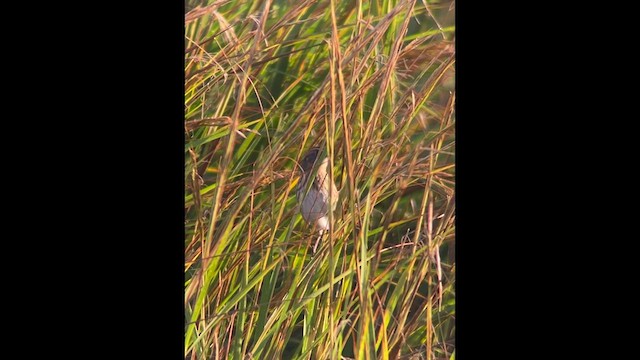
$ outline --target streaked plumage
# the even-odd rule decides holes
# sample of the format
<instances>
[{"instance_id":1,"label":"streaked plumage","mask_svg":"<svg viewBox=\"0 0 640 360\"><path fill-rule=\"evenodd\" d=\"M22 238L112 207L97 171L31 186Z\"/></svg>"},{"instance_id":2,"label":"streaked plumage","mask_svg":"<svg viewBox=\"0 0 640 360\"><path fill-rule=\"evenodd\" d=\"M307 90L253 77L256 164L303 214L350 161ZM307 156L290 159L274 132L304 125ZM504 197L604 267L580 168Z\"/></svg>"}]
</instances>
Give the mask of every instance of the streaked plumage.
<instances>
[{"instance_id":1,"label":"streaked plumage","mask_svg":"<svg viewBox=\"0 0 640 360\"><path fill-rule=\"evenodd\" d=\"M301 176L296 190L296 194L300 208L301 213L306 222L314 226L322 234L324 231L329 230L329 224L328 209L334 210L337 204L338 192L332 177L328 173L329 167L328 159L326 156L319 160L318 157L321 152L320 148L311 148L305 155L301 161ZM313 171L316 161L321 161L318 167L317 174L313 177L313 181L309 186L308 181ZM331 188L331 206L329 206L329 192ZM314 252L317 245L317 241L314 247Z\"/></svg>"}]
</instances>

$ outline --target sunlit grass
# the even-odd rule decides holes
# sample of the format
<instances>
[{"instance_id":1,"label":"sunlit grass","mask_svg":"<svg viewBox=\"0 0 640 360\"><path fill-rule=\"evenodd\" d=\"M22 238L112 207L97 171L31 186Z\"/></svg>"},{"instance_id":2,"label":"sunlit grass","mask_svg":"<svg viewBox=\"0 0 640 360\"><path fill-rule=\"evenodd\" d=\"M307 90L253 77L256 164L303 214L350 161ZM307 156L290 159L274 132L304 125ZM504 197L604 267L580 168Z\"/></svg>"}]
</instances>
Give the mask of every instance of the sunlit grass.
<instances>
[{"instance_id":1,"label":"sunlit grass","mask_svg":"<svg viewBox=\"0 0 640 360\"><path fill-rule=\"evenodd\" d=\"M187 2L185 37L185 208L185 358L194 359L395 359L400 358L451 359L455 349L455 218L454 181L455 167L454 10L452 2L392 1L252 1ZM316 236L301 218L294 195L298 175L296 163L313 144L326 149L340 194L333 229L314 255L311 249Z\"/></svg>"}]
</instances>

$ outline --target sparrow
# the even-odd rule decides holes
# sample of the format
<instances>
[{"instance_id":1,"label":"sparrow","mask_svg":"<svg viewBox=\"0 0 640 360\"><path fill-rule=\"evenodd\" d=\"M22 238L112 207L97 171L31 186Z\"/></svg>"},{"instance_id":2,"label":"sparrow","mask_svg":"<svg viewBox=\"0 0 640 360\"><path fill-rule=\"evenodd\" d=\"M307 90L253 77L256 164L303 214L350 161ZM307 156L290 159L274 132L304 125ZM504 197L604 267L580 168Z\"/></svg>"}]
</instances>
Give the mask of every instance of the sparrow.
<instances>
[{"instance_id":1,"label":"sparrow","mask_svg":"<svg viewBox=\"0 0 640 360\"><path fill-rule=\"evenodd\" d=\"M305 221L316 228L319 232L319 236L313 248L314 253L324 232L330 230L329 217L329 210L334 211L337 205L338 191L329 170L329 162L326 156L319 158L321 152L321 148L313 147L305 154L300 163L301 176L296 189L296 195L300 208L301 214ZM317 173L313 173L314 167L317 167ZM328 195L331 190L331 197Z\"/></svg>"}]
</instances>

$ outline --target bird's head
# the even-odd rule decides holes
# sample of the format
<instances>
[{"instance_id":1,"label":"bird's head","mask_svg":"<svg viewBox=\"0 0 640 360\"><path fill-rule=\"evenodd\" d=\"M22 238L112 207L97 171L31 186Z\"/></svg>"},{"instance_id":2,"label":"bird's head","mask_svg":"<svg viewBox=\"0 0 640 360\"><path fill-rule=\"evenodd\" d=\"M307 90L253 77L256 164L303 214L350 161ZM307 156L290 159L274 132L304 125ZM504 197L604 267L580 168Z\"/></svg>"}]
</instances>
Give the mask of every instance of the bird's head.
<instances>
[{"instance_id":1,"label":"bird's head","mask_svg":"<svg viewBox=\"0 0 640 360\"><path fill-rule=\"evenodd\" d=\"M302 159L300 165L304 173L309 173L312 171L315 164L321 152L321 148L314 147L309 150Z\"/></svg>"}]
</instances>

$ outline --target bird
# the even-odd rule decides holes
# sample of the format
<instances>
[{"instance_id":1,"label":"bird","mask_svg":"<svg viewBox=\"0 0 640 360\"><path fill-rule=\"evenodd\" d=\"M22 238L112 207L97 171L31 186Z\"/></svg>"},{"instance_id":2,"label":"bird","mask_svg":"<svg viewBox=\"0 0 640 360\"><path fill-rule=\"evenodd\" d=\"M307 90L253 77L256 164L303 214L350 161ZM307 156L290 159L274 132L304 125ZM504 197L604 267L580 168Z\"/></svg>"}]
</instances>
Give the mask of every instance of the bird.
<instances>
[{"instance_id":1,"label":"bird","mask_svg":"<svg viewBox=\"0 0 640 360\"><path fill-rule=\"evenodd\" d=\"M314 245L313 252L315 253L320 240L323 234L330 229L329 218L329 211L334 211L336 207L338 198L338 191L334 182L333 177L329 172L329 165L328 158L325 156L320 159L321 149L317 147L313 147L307 151L300 163L300 168L301 176L297 184L296 195L302 216L307 223L314 226L319 233L319 236ZM315 167L317 167L317 173L313 173Z\"/></svg>"}]
</instances>

